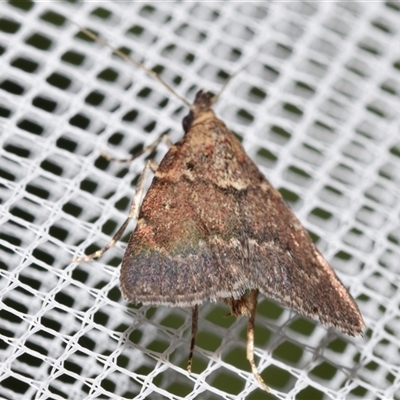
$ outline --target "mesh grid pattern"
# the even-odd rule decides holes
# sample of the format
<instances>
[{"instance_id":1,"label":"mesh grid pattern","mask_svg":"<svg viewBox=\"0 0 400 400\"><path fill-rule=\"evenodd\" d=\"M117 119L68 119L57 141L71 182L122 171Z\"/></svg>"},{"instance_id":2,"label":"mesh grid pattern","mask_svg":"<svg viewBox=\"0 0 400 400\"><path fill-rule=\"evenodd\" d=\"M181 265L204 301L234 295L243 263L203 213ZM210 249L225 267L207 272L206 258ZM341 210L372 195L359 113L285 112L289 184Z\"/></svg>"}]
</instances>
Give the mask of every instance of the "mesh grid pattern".
<instances>
[{"instance_id":1,"label":"mesh grid pattern","mask_svg":"<svg viewBox=\"0 0 400 400\"><path fill-rule=\"evenodd\" d=\"M0 295L0 397L13 399L150 398L154 399L205 398L266 398L249 371L245 353L246 318L223 318L228 311L223 304L204 304L200 309L199 331L192 374L186 372L190 335L190 310L129 305L122 299L118 287L119 266L128 236L99 260L93 263L71 264L72 257L104 246L126 217L144 157L129 165L108 162L98 155L100 149L122 158L167 132L175 142L182 136L181 120L187 111L179 101L144 73L112 55L109 50L85 38L66 18L100 33L114 46L129 51L135 59L144 61L189 100L200 87L217 92L227 75L244 65L256 51L260 56L233 79L214 109L241 139L248 153L288 201L359 304L366 323L365 338L347 338L261 297L256 322L256 355L259 370L276 398L400 398L400 289L399 159L400 59L400 7L398 2L221 2L144 3L140 2L20 2L2 3L0 10L0 202ZM158 162L167 150L161 146L154 155Z\"/></svg>"}]
</instances>

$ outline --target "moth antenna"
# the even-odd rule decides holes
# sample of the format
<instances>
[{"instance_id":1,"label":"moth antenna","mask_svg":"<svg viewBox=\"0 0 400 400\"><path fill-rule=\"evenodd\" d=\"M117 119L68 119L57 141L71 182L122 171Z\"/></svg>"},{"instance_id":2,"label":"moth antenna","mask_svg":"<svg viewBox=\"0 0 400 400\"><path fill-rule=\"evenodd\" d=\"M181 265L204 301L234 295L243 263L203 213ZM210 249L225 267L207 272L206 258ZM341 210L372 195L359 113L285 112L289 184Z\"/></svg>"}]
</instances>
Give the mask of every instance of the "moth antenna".
<instances>
[{"instance_id":1,"label":"moth antenna","mask_svg":"<svg viewBox=\"0 0 400 400\"><path fill-rule=\"evenodd\" d=\"M225 89L232 79L236 76L246 68L256 59L259 57L259 51L256 52L246 63L235 71L230 75L228 77L223 84L218 94L215 95L212 99L212 104L215 104L218 100Z\"/></svg>"},{"instance_id":2,"label":"moth antenna","mask_svg":"<svg viewBox=\"0 0 400 400\"><path fill-rule=\"evenodd\" d=\"M147 67L143 64L135 60L126 54L112 46L106 41L97 35L79 25L73 21L69 20L73 25L77 26L79 30L90 38L94 40L98 43L112 50L112 52L121 58L133 65L143 70L148 75L157 81L162 85L172 94L185 104L185 105L189 107L192 105L185 98L181 96L167 83L156 73Z\"/></svg>"}]
</instances>

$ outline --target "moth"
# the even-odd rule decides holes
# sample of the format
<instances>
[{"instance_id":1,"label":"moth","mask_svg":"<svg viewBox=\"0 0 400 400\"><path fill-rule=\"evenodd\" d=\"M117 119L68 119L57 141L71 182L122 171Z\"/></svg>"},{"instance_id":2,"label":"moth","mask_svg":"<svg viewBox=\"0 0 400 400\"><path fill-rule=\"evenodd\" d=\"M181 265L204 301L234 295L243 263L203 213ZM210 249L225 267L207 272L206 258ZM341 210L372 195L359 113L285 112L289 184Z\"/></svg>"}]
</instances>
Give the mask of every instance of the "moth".
<instances>
[{"instance_id":1,"label":"moth","mask_svg":"<svg viewBox=\"0 0 400 400\"><path fill-rule=\"evenodd\" d=\"M214 112L212 107L218 97L200 90L192 104L177 95L190 109L182 123L185 136L173 145L165 135L143 151L152 150L162 141L169 145L169 150L159 165L150 159L139 179L128 217L111 241L104 247L91 255L75 258L75 262L88 261L99 257L120 239L131 220L138 220L123 257L120 278L120 287L124 298L129 302L155 306L188 307L192 308L192 332L188 364L190 373L198 324L198 306L204 302L225 301L232 316L248 316L247 335L247 357L256 380L263 389L269 390L257 370L254 358L254 325L259 292L307 317L317 317L323 325L336 328L349 335L361 335L364 323L357 304L312 241L309 234L295 216L278 191L272 186L247 155L241 144ZM170 91L176 94L161 78L148 68L115 49L110 48L117 54L145 71L159 81ZM150 170L154 172L152 183L141 202L145 181ZM79 29L101 44L109 45L86 29Z\"/></svg>"}]
</instances>

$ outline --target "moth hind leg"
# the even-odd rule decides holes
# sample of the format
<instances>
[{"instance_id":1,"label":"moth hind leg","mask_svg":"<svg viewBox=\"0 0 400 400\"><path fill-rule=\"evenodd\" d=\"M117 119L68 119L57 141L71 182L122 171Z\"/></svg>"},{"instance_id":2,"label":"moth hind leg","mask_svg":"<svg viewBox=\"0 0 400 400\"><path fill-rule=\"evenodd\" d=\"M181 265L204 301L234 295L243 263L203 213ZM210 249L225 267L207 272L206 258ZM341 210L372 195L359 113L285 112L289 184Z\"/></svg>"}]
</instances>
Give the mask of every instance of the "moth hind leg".
<instances>
[{"instance_id":1,"label":"moth hind leg","mask_svg":"<svg viewBox=\"0 0 400 400\"><path fill-rule=\"evenodd\" d=\"M198 328L198 305L195 305L192 310L192 324L191 341L189 355L187 367L187 372L191 373L193 357L195 344Z\"/></svg>"},{"instance_id":2,"label":"moth hind leg","mask_svg":"<svg viewBox=\"0 0 400 400\"><path fill-rule=\"evenodd\" d=\"M243 295L240 299L228 298L224 299L230 310L230 315L238 317L239 316L248 316L247 334L246 353L253 374L259 384L265 391L269 392L269 389L258 372L255 364L254 353L254 329L256 310L259 291L258 289L253 289Z\"/></svg>"},{"instance_id":3,"label":"moth hind leg","mask_svg":"<svg viewBox=\"0 0 400 400\"><path fill-rule=\"evenodd\" d=\"M254 327L256 311L258 296L259 292L258 289L252 289L249 294L247 302L248 309L249 313L247 331L247 341L246 348L247 358L250 364L252 372L257 381L264 390L268 392L270 391L268 387L259 373L255 364L254 355Z\"/></svg>"}]
</instances>

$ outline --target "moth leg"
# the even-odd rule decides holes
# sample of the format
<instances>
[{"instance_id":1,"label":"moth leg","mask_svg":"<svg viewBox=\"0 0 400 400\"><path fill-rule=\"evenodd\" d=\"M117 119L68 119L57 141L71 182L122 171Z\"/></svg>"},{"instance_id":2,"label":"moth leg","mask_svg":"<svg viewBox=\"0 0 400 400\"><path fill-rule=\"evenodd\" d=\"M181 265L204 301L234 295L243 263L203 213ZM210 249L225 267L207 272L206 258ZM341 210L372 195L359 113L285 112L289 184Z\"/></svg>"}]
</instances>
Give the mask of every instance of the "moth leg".
<instances>
[{"instance_id":1,"label":"moth leg","mask_svg":"<svg viewBox=\"0 0 400 400\"><path fill-rule=\"evenodd\" d=\"M259 293L258 289L251 289L248 300L248 307L250 315L249 316L247 330L247 344L246 348L247 352L247 358L250 364L252 372L254 376L258 382L265 391L269 392L269 389L262 378L259 374L256 367L254 357L254 327L258 294Z\"/></svg>"},{"instance_id":2,"label":"moth leg","mask_svg":"<svg viewBox=\"0 0 400 400\"><path fill-rule=\"evenodd\" d=\"M153 160L148 160L139 178L136 191L132 201L128 217L113 237L111 241L99 250L89 255L74 258L71 262L80 262L84 261L86 262L100 257L109 249L115 246L115 245L124 233L128 225L132 219L137 219L139 214L141 198L144 190L144 186L146 181L147 176L150 170L154 172L156 171L158 167L157 163Z\"/></svg>"},{"instance_id":3,"label":"moth leg","mask_svg":"<svg viewBox=\"0 0 400 400\"><path fill-rule=\"evenodd\" d=\"M191 373L192 363L194 351L195 342L197 334L198 328L198 305L195 305L192 310L192 325L191 340L190 349L187 367L188 372Z\"/></svg>"},{"instance_id":4,"label":"moth leg","mask_svg":"<svg viewBox=\"0 0 400 400\"><path fill-rule=\"evenodd\" d=\"M163 142L169 147L171 147L172 143L168 136L169 135L164 134L154 142L150 145L145 147L139 151L127 158L123 159L115 158L103 151L100 151L100 153L106 160L115 162L126 163L132 162L132 161L140 156L145 153L148 152L150 153L154 151L161 142Z\"/></svg>"}]
</instances>

